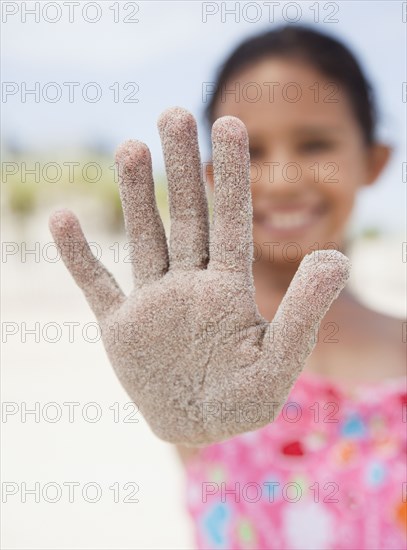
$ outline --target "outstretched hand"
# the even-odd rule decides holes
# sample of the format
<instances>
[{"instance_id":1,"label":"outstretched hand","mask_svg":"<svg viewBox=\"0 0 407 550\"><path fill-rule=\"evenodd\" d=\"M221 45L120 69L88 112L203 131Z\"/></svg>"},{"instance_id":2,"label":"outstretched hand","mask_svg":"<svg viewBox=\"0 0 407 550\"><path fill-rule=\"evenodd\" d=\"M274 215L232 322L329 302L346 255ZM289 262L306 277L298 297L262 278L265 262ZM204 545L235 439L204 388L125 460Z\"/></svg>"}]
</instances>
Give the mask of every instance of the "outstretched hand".
<instances>
[{"instance_id":1,"label":"outstretched hand","mask_svg":"<svg viewBox=\"0 0 407 550\"><path fill-rule=\"evenodd\" d=\"M133 244L134 256L132 260L134 287L129 296L125 296L112 276L100 262L94 258L75 215L67 210L56 211L50 218L50 229L68 269L83 292L101 327L104 346L120 381L155 433L165 441L192 446L205 445L229 438L243 432L257 429L275 420L315 343L315 334L324 315L345 284L349 274L349 260L337 250L314 251L303 259L271 324L258 313L253 279L252 216L248 138L244 124L235 117L222 117L214 123L212 133L215 190L213 221L209 227L208 205L202 177L195 119L185 109L172 108L162 114L158 123L164 154L168 180L171 227L169 243L156 205L150 153L146 145L137 141L128 141L119 148L116 155L127 237ZM73 254L73 243L81 249L81 254Z\"/></svg>"}]
</instances>

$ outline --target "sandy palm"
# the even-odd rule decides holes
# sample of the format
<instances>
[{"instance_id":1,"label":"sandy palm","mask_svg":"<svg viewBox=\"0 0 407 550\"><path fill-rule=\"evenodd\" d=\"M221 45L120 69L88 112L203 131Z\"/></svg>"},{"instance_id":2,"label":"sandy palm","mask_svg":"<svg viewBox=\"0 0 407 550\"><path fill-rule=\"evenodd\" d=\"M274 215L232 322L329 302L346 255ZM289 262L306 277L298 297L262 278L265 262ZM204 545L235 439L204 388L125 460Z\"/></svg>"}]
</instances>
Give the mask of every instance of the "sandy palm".
<instances>
[{"instance_id":1,"label":"sandy palm","mask_svg":"<svg viewBox=\"0 0 407 550\"><path fill-rule=\"evenodd\" d=\"M135 289L126 297L109 272L93 258L76 217L66 209L56 212L50 217L50 228L67 267L84 293L102 328L104 346L117 375L131 398L138 406L154 432L164 440L189 445L207 444L259 428L272 421L283 405L314 344L315 333L323 316L344 285L349 273L349 260L337 251L319 251L304 258L272 322L268 323L257 311L252 272L252 209L250 188L247 128L235 117L223 117L215 122L212 134L215 187L214 216L210 229L206 195L201 176L196 124L191 114L180 108L168 109L160 118L159 127L167 170L171 223L171 232L168 245L155 200L150 154L146 145L131 140L119 148L116 157L119 168L121 197L128 239L134 244L133 272ZM73 242L80 243L87 254L71 254Z\"/></svg>"}]
</instances>

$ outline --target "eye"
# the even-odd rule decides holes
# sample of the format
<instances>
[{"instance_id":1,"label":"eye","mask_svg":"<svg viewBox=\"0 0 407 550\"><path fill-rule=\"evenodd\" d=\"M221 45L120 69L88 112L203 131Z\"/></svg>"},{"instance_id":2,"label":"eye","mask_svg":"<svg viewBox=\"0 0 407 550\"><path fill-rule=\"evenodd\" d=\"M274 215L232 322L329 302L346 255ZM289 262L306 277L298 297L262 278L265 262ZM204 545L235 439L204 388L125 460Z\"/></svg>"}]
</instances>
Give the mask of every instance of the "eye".
<instances>
[{"instance_id":1,"label":"eye","mask_svg":"<svg viewBox=\"0 0 407 550\"><path fill-rule=\"evenodd\" d=\"M310 153L322 151L332 150L335 145L332 141L319 139L317 141L316 139L301 143L298 147L299 151L306 153Z\"/></svg>"}]
</instances>

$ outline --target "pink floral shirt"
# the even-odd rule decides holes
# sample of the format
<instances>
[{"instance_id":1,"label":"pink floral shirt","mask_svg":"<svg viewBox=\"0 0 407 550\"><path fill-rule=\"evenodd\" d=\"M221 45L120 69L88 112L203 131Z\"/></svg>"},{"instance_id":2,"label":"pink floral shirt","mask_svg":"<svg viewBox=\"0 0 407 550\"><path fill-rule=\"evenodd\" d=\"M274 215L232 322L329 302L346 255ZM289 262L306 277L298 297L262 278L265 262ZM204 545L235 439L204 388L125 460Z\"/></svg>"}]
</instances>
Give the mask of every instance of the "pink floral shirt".
<instances>
[{"instance_id":1,"label":"pink floral shirt","mask_svg":"<svg viewBox=\"0 0 407 550\"><path fill-rule=\"evenodd\" d=\"M198 549L359 550L402 550L407 548L407 468L406 455L407 433L407 378L390 379L380 384L363 385L346 392L330 382L313 374L304 371L292 389L287 401L275 422L262 428L204 448L187 464L187 507L194 521Z\"/></svg>"}]
</instances>

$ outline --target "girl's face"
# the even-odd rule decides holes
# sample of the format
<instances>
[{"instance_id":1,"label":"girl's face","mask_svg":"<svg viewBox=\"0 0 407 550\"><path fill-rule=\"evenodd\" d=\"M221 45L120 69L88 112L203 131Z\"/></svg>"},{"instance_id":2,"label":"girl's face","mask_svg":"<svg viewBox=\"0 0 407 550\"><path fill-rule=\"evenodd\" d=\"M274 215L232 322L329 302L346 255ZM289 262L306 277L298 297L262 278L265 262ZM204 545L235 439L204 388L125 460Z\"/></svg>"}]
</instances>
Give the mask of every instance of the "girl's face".
<instances>
[{"instance_id":1,"label":"girl's face","mask_svg":"<svg viewBox=\"0 0 407 550\"><path fill-rule=\"evenodd\" d=\"M373 181L379 170L377 159L373 163L373 148L366 147L360 125L355 117L346 91L310 66L298 61L272 58L261 60L240 72L225 88L216 105L215 118L230 114L242 120L247 127L250 147L253 214L253 238L255 245L255 258L292 265L300 261L303 256L315 249L332 248L342 249L346 222L352 210L358 188Z\"/></svg>"}]
</instances>

